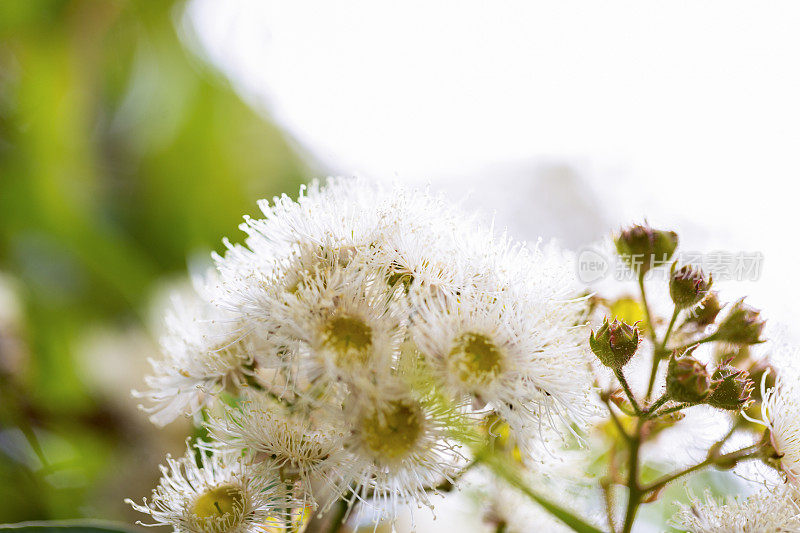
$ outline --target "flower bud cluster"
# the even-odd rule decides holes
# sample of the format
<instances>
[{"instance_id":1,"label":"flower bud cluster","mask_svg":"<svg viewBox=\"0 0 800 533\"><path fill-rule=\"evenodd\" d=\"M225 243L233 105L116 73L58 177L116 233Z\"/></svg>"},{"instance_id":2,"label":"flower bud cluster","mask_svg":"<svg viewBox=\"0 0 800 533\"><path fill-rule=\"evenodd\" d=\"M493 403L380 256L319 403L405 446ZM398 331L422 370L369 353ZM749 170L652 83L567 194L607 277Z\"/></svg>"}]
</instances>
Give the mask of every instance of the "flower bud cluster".
<instances>
[{"instance_id":1,"label":"flower bud cluster","mask_svg":"<svg viewBox=\"0 0 800 533\"><path fill-rule=\"evenodd\" d=\"M750 402L754 384L750 378L747 371L723 363L716 368L713 373L709 373L705 366L692 355L697 346L696 345L681 353L673 352L669 360L666 382L667 386L667 393L672 400L682 403L695 404L704 403L713 407L726 410L737 411L746 408Z\"/></svg>"}]
</instances>

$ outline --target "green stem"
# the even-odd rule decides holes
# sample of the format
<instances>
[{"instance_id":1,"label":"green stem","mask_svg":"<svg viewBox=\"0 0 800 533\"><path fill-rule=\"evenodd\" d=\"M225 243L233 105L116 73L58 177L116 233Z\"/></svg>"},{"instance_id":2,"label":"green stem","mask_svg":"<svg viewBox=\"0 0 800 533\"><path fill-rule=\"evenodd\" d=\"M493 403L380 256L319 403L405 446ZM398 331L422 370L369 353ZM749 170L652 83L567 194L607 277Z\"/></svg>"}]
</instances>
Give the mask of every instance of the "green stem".
<instances>
[{"instance_id":1,"label":"green stem","mask_svg":"<svg viewBox=\"0 0 800 533\"><path fill-rule=\"evenodd\" d=\"M681 310L676 306L673 310L672 316L667 329L663 338L659 345L654 345L653 360L649 382L645 399L649 400L653 391L657 374L658 366L662 358L666 351L666 346L673 330L675 324ZM652 413L653 409L650 410Z\"/></svg>"},{"instance_id":2,"label":"green stem","mask_svg":"<svg viewBox=\"0 0 800 533\"><path fill-rule=\"evenodd\" d=\"M659 490L671 482L686 475L709 466L717 464L725 464L734 461L749 459L753 458L761 454L762 448L760 444L756 444L727 454L720 455L710 454L704 461L689 467L665 476L642 488L643 493L650 493Z\"/></svg>"},{"instance_id":3,"label":"green stem","mask_svg":"<svg viewBox=\"0 0 800 533\"><path fill-rule=\"evenodd\" d=\"M671 319L667 329L660 345L660 350L663 352L665 349L675 324L681 310L676 306L673 311Z\"/></svg>"},{"instance_id":4,"label":"green stem","mask_svg":"<svg viewBox=\"0 0 800 533\"><path fill-rule=\"evenodd\" d=\"M647 299L644 281L644 274L640 273L638 281L642 302L648 324L648 331L649 337L654 348L653 358L647 391L645 395L645 402L649 401L654 385L660 359L660 353L657 348L658 344L656 338L655 326L652 317Z\"/></svg>"},{"instance_id":5,"label":"green stem","mask_svg":"<svg viewBox=\"0 0 800 533\"><path fill-rule=\"evenodd\" d=\"M650 416L657 411L656 410L669 400L669 395L665 393L655 401L648 407L647 412Z\"/></svg>"},{"instance_id":6,"label":"green stem","mask_svg":"<svg viewBox=\"0 0 800 533\"><path fill-rule=\"evenodd\" d=\"M686 403L682 403L675 406L665 409L660 412L652 414L651 418L656 418L687 408L692 406L692 404Z\"/></svg>"},{"instance_id":7,"label":"green stem","mask_svg":"<svg viewBox=\"0 0 800 533\"><path fill-rule=\"evenodd\" d=\"M638 277L638 282L648 327L648 334L650 339L654 346L657 345L654 325L647 300L646 295L644 284L644 274L640 273Z\"/></svg>"},{"instance_id":8,"label":"green stem","mask_svg":"<svg viewBox=\"0 0 800 533\"><path fill-rule=\"evenodd\" d=\"M658 350L654 349L653 357L650 374L647 391L645 395L645 401L649 401L652 394L655 383L656 375L657 377L658 368L661 358Z\"/></svg>"},{"instance_id":9,"label":"green stem","mask_svg":"<svg viewBox=\"0 0 800 533\"><path fill-rule=\"evenodd\" d=\"M614 517L614 503L611 488L611 480L606 478L600 482L604 499L604 505L606 513L606 520L608 524L610 533L616 533L616 529Z\"/></svg>"},{"instance_id":10,"label":"green stem","mask_svg":"<svg viewBox=\"0 0 800 533\"><path fill-rule=\"evenodd\" d=\"M510 468L500 459L488 452L484 451L476 454L476 461L489 467L493 473L524 494L566 525L578 533L602 533L602 531L593 526L569 510L553 502L527 485L521 478L515 469Z\"/></svg>"},{"instance_id":11,"label":"green stem","mask_svg":"<svg viewBox=\"0 0 800 533\"><path fill-rule=\"evenodd\" d=\"M622 533L631 533L638 509L645 494L642 490L639 481L639 453L642 442L642 429L647 417L640 412L634 435L629 436L628 481L627 479L628 497ZM640 273L638 280L642 301L648 323L648 332L654 351L647 391L645 397L645 402L649 402L653 389L660 361L660 357L654 324L647 299L644 283L644 275ZM677 316L677 311L675 311L664 339L668 338ZM649 408L650 413L667 400L663 395L655 402L656 408Z\"/></svg>"},{"instance_id":12,"label":"green stem","mask_svg":"<svg viewBox=\"0 0 800 533\"><path fill-rule=\"evenodd\" d=\"M637 423L636 431L630 440L630 447L627 488L628 486L628 499L622 533L631 533L632 529L638 509L644 494L640 487L638 479L638 473L639 467L638 460L641 443L641 431L644 419L640 418Z\"/></svg>"},{"instance_id":13,"label":"green stem","mask_svg":"<svg viewBox=\"0 0 800 533\"><path fill-rule=\"evenodd\" d=\"M718 454L722 447L730 438L736 431L738 426L735 420L728 432L718 441L709 448L709 455L714 455Z\"/></svg>"},{"instance_id":14,"label":"green stem","mask_svg":"<svg viewBox=\"0 0 800 533\"><path fill-rule=\"evenodd\" d=\"M642 414L642 411L637 402L633 394L621 369L614 369L614 373L621 385L625 393L632 405L637 416Z\"/></svg>"},{"instance_id":15,"label":"green stem","mask_svg":"<svg viewBox=\"0 0 800 533\"><path fill-rule=\"evenodd\" d=\"M670 351L682 352L689 348L693 346L710 342L717 340L716 336L716 332L703 338L680 346L676 348L671 349Z\"/></svg>"},{"instance_id":16,"label":"green stem","mask_svg":"<svg viewBox=\"0 0 800 533\"><path fill-rule=\"evenodd\" d=\"M613 410L610 403L606 402L607 407L609 411L610 416L617 429L621 435L626 441L631 439L631 437L624 428L616 414Z\"/></svg>"}]
</instances>

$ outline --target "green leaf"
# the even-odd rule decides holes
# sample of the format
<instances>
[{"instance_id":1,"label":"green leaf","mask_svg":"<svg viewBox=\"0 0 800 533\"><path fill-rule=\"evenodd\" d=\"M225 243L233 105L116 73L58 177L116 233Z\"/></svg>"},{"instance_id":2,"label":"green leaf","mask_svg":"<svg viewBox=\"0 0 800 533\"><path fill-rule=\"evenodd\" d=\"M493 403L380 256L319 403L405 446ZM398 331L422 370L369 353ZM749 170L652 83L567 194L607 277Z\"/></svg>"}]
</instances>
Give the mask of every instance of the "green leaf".
<instances>
[{"instance_id":1,"label":"green leaf","mask_svg":"<svg viewBox=\"0 0 800 533\"><path fill-rule=\"evenodd\" d=\"M133 533L136 531L125 524L98 520L73 520L68 521L49 521L26 522L15 524L0 524L0 530L5 530L22 533L57 533L61 532L68 533Z\"/></svg>"},{"instance_id":2,"label":"green leaf","mask_svg":"<svg viewBox=\"0 0 800 533\"><path fill-rule=\"evenodd\" d=\"M486 465L496 475L538 504L545 510L568 526L577 533L604 533L599 529L593 526L569 510L552 501L547 497L537 492L527 485L515 469L485 450L476 450L475 462Z\"/></svg>"}]
</instances>

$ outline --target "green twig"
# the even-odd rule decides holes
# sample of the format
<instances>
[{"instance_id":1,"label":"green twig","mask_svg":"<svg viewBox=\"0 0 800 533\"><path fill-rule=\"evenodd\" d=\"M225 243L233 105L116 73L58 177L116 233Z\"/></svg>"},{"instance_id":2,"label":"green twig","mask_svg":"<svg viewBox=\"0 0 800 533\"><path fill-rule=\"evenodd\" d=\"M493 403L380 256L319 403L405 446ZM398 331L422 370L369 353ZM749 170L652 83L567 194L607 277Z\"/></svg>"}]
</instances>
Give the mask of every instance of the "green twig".
<instances>
[{"instance_id":1,"label":"green twig","mask_svg":"<svg viewBox=\"0 0 800 533\"><path fill-rule=\"evenodd\" d=\"M669 400L669 395L665 393L650 405L647 409L648 417L652 419L652 414L656 412L658 408L659 408L665 403Z\"/></svg>"},{"instance_id":2,"label":"green twig","mask_svg":"<svg viewBox=\"0 0 800 533\"><path fill-rule=\"evenodd\" d=\"M660 412L652 414L650 418L657 418L692 406L692 404L688 403L682 403L665 409Z\"/></svg>"},{"instance_id":3,"label":"green twig","mask_svg":"<svg viewBox=\"0 0 800 533\"><path fill-rule=\"evenodd\" d=\"M614 411L610 403L606 400L606 404L609 411L610 416L617 429L621 435L626 441L631 439L631 437L628 433L624 428L621 422Z\"/></svg>"},{"instance_id":4,"label":"green twig","mask_svg":"<svg viewBox=\"0 0 800 533\"><path fill-rule=\"evenodd\" d=\"M637 416L641 415L643 412L636 400L633 394L621 369L614 369L614 373L621 385L625 393L632 405Z\"/></svg>"},{"instance_id":5,"label":"green twig","mask_svg":"<svg viewBox=\"0 0 800 533\"><path fill-rule=\"evenodd\" d=\"M655 347L656 341L655 329L646 296L646 293L644 285L644 273L640 273L638 277L638 281L639 287L648 327L648 336Z\"/></svg>"},{"instance_id":6,"label":"green twig","mask_svg":"<svg viewBox=\"0 0 800 533\"><path fill-rule=\"evenodd\" d=\"M639 484L638 477L639 462L638 460L642 437L642 426L645 419L641 418L637 421L636 433L631 437L630 442L628 477L627 485L628 489L628 499L622 533L631 533L636 514L644 494L641 489Z\"/></svg>"},{"instance_id":7,"label":"green twig","mask_svg":"<svg viewBox=\"0 0 800 533\"><path fill-rule=\"evenodd\" d=\"M642 488L643 493L650 493L659 490L671 482L679 478L708 466L717 465L725 465L729 464L733 461L745 460L754 458L761 454L762 450L761 444L754 444L754 445L723 455L710 454L704 461L689 467L667 475Z\"/></svg>"},{"instance_id":8,"label":"green twig","mask_svg":"<svg viewBox=\"0 0 800 533\"><path fill-rule=\"evenodd\" d=\"M648 332L650 340L654 348L653 358L647 391L645 395L645 402L649 401L654 385L660 359L660 354L656 337L655 327L647 300L646 292L644 284L644 274L640 273L638 280L641 297L648 325Z\"/></svg>"},{"instance_id":9,"label":"green twig","mask_svg":"<svg viewBox=\"0 0 800 533\"><path fill-rule=\"evenodd\" d=\"M553 502L546 497L534 490L524 482L516 471L508 466L500 459L488 452L483 451L476 454L476 461L489 467L493 473L540 505L545 510L578 533L603 533L599 529L593 526L569 510Z\"/></svg>"},{"instance_id":10,"label":"green twig","mask_svg":"<svg viewBox=\"0 0 800 533\"><path fill-rule=\"evenodd\" d=\"M711 334L706 337L691 342L669 350L670 352L675 351L679 352L683 352L687 349L693 346L710 342L716 341L718 339L716 338L717 332Z\"/></svg>"},{"instance_id":11,"label":"green twig","mask_svg":"<svg viewBox=\"0 0 800 533\"><path fill-rule=\"evenodd\" d=\"M673 329L680 312L680 309L675 305L672 316L667 329L660 345L660 351L664 351L665 349Z\"/></svg>"}]
</instances>

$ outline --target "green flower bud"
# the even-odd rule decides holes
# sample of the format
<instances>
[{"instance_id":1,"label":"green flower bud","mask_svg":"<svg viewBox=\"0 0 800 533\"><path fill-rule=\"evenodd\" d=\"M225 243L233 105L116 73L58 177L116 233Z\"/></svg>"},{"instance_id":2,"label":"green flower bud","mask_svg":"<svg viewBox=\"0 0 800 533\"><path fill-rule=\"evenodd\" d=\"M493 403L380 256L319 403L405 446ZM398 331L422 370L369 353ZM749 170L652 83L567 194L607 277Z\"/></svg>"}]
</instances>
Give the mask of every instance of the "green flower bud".
<instances>
[{"instance_id":1,"label":"green flower bud","mask_svg":"<svg viewBox=\"0 0 800 533\"><path fill-rule=\"evenodd\" d=\"M672 265L669 286L671 297L677 308L684 309L694 306L702 301L709 292L712 282L711 276L707 280L701 270L690 265L686 265L676 269L677 261Z\"/></svg>"},{"instance_id":2,"label":"green flower bud","mask_svg":"<svg viewBox=\"0 0 800 533\"><path fill-rule=\"evenodd\" d=\"M648 226L635 225L621 231L615 240L616 249L619 255L635 273L643 275L652 268L665 263L670 260L678 244L678 237L675 232L669 231L656 230Z\"/></svg>"},{"instance_id":3,"label":"green flower bud","mask_svg":"<svg viewBox=\"0 0 800 533\"><path fill-rule=\"evenodd\" d=\"M684 322L690 324L702 329L714 323L718 315L722 308L717 293L713 291L709 291L705 298L696 306L690 310L689 315Z\"/></svg>"},{"instance_id":4,"label":"green flower bud","mask_svg":"<svg viewBox=\"0 0 800 533\"><path fill-rule=\"evenodd\" d=\"M707 404L716 408L734 411L738 411L746 407L751 400L751 394L755 383L750 379L747 371L726 364L717 368L711 376L712 382L716 384L707 399Z\"/></svg>"},{"instance_id":5,"label":"green flower bud","mask_svg":"<svg viewBox=\"0 0 800 533\"><path fill-rule=\"evenodd\" d=\"M738 300L726 317L722 321L714 335L716 340L742 345L756 344L764 341L760 337L766 322L760 318L760 311L754 309L744 304L742 300Z\"/></svg>"},{"instance_id":6,"label":"green flower bud","mask_svg":"<svg viewBox=\"0 0 800 533\"><path fill-rule=\"evenodd\" d=\"M698 404L704 402L712 391L711 379L704 365L690 355L697 346L688 349L681 355L674 351L669 361L666 380L667 392L674 401L683 403Z\"/></svg>"},{"instance_id":7,"label":"green flower bud","mask_svg":"<svg viewBox=\"0 0 800 533\"><path fill-rule=\"evenodd\" d=\"M610 324L606 317L601 327L595 332L591 332L589 342L591 349L604 365L614 369L620 369L628 362L637 351L639 344L639 332L635 324L632 326L614 319Z\"/></svg>"}]
</instances>

